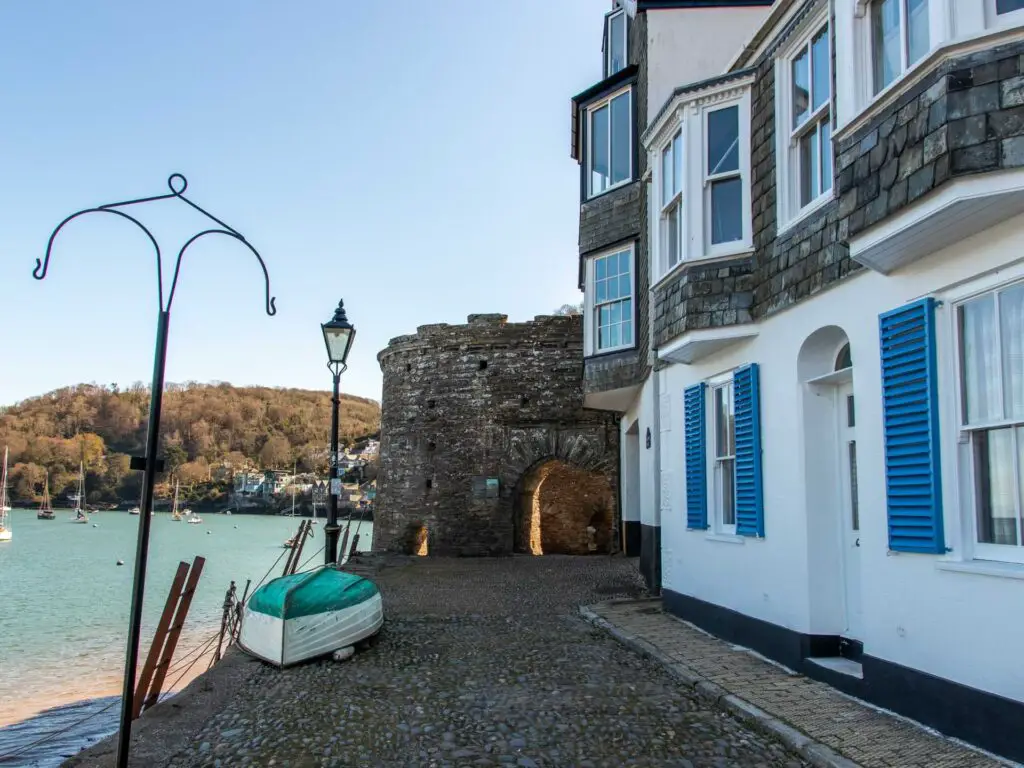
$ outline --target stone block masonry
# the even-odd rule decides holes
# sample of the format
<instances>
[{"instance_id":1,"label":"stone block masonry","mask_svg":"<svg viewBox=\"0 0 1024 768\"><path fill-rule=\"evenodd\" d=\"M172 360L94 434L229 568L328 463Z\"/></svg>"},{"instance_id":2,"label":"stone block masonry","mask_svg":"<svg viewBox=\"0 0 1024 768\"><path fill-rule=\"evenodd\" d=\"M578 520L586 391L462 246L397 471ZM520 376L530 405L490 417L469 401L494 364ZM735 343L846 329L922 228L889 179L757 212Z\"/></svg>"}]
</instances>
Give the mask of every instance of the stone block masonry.
<instances>
[{"instance_id":1,"label":"stone block masonry","mask_svg":"<svg viewBox=\"0 0 1024 768\"><path fill-rule=\"evenodd\" d=\"M1018 43L989 49L954 59L937 67L879 116L837 145L837 160L840 231L849 238L880 222L954 178L1024 165L1024 45Z\"/></svg>"},{"instance_id":2,"label":"stone block masonry","mask_svg":"<svg viewBox=\"0 0 1024 768\"><path fill-rule=\"evenodd\" d=\"M618 416L582 408L583 337L581 316L541 316L531 322L508 323L505 314L470 315L467 325L424 325L415 334L397 337L377 356L383 372L381 458L375 514L374 549L410 552L421 529L426 529L426 548L430 555L495 555L528 550L528 542L521 542L521 497L527 477L543 463L557 459L577 469L602 475L611 489L612 519L618 520ZM618 531L608 531L605 551L616 547ZM586 521L579 528L585 537Z\"/></svg>"}]
</instances>

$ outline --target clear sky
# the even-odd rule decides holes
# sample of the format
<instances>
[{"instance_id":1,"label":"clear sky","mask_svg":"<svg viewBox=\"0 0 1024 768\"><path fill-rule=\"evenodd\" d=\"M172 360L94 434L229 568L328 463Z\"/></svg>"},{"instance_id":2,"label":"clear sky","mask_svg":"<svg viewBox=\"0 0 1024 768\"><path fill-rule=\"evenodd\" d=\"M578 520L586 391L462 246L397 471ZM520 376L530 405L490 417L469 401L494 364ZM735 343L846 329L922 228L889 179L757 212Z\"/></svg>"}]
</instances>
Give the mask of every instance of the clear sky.
<instances>
[{"instance_id":1,"label":"clear sky","mask_svg":"<svg viewBox=\"0 0 1024 768\"><path fill-rule=\"evenodd\" d=\"M70 224L56 241L49 277L38 283L30 275L54 225L79 208L163 192L170 172L186 174L191 198L243 233L266 259L279 314L264 315L262 272L244 247L225 238L209 238L189 251L172 311L167 379L327 389L330 381L320 327L342 296L358 331L343 389L379 400L380 373L375 354L392 338L429 322L461 323L473 312L503 312L520 321L581 299L577 285L578 167L569 157L570 97L600 79L601 23L610 0L220 0L177 0L173 2L32 0L0 3L0 104L0 405L77 382L129 384L150 379L157 305L153 249L129 223L96 213ZM163 242L167 280L182 238L204 224L175 200L137 211Z\"/></svg>"}]
</instances>

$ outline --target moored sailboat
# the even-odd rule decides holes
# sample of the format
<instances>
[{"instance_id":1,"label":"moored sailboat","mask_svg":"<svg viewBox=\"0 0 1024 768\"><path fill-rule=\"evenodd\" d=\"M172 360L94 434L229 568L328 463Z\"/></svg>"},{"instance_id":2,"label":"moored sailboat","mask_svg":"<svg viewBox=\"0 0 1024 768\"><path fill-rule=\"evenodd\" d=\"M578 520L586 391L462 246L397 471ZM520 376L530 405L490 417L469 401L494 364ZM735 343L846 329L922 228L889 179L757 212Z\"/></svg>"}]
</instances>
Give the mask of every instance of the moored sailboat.
<instances>
[{"instance_id":1,"label":"moored sailboat","mask_svg":"<svg viewBox=\"0 0 1024 768\"><path fill-rule=\"evenodd\" d=\"M178 509L178 502L179 482L176 480L172 506L171 519L173 521L182 521L182 515Z\"/></svg>"},{"instance_id":2,"label":"moored sailboat","mask_svg":"<svg viewBox=\"0 0 1024 768\"><path fill-rule=\"evenodd\" d=\"M42 503L37 513L37 519L44 520L54 520L55 516L50 497L48 483L48 471L45 477Z\"/></svg>"},{"instance_id":3,"label":"moored sailboat","mask_svg":"<svg viewBox=\"0 0 1024 768\"><path fill-rule=\"evenodd\" d=\"M11 507L8 501L7 486L8 464L8 449L5 445L3 467L0 476L0 542L5 541L11 541L13 537L10 521L9 514Z\"/></svg>"},{"instance_id":4,"label":"moored sailboat","mask_svg":"<svg viewBox=\"0 0 1024 768\"><path fill-rule=\"evenodd\" d=\"M77 492L70 497L74 502L74 506L73 510L77 515L69 521L75 523L84 524L88 524L88 519L85 513L85 492L84 469L84 464L80 462L80 468L78 486Z\"/></svg>"}]
</instances>

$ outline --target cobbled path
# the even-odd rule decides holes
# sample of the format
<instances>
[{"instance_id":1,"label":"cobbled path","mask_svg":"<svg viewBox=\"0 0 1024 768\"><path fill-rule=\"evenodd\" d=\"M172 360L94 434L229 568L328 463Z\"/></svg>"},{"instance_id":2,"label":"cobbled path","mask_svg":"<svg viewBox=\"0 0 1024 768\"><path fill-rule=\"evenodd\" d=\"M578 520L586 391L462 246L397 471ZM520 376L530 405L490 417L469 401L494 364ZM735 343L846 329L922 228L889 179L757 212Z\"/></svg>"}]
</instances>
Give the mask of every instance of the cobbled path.
<instances>
[{"instance_id":1,"label":"cobbled path","mask_svg":"<svg viewBox=\"0 0 1024 768\"><path fill-rule=\"evenodd\" d=\"M634 563L610 558L515 558L467 560L393 560L373 574L384 595L387 625L376 643L347 662L315 662L282 671L264 665L227 706L207 723L190 746L170 759L171 766L520 766L805 766L778 743L747 728L738 720L701 702L654 664L644 660L578 618L577 606L619 596L638 596L641 590Z\"/></svg>"}]
</instances>

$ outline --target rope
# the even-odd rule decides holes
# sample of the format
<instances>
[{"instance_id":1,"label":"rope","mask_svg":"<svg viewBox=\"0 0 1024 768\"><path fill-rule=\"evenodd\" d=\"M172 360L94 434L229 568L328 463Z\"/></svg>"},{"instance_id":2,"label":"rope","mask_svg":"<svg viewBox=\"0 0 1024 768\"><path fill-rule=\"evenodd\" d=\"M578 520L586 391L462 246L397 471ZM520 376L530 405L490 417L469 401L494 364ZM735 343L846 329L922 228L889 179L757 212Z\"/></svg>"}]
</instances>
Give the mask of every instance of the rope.
<instances>
[{"instance_id":1,"label":"rope","mask_svg":"<svg viewBox=\"0 0 1024 768\"><path fill-rule=\"evenodd\" d=\"M187 653L177 659L168 669L167 674L177 671L187 659L198 652L201 657L205 651L209 649L210 645L219 638L219 629L213 636L206 641L194 647Z\"/></svg>"},{"instance_id":2,"label":"rope","mask_svg":"<svg viewBox=\"0 0 1024 768\"><path fill-rule=\"evenodd\" d=\"M305 569L306 565L319 555L324 551L326 545L325 545L307 559L297 570L301 571Z\"/></svg>"},{"instance_id":3,"label":"rope","mask_svg":"<svg viewBox=\"0 0 1024 768\"><path fill-rule=\"evenodd\" d=\"M202 654L193 659L192 661L170 685L166 687L166 693L170 693L191 669L202 657ZM206 645L209 645L218 638L216 634Z\"/></svg>"},{"instance_id":4,"label":"rope","mask_svg":"<svg viewBox=\"0 0 1024 768\"><path fill-rule=\"evenodd\" d=\"M262 578L256 586L252 591L254 593L264 582L270 574L277 566L281 558L287 553L291 551L290 549L282 549L281 553Z\"/></svg>"}]
</instances>

